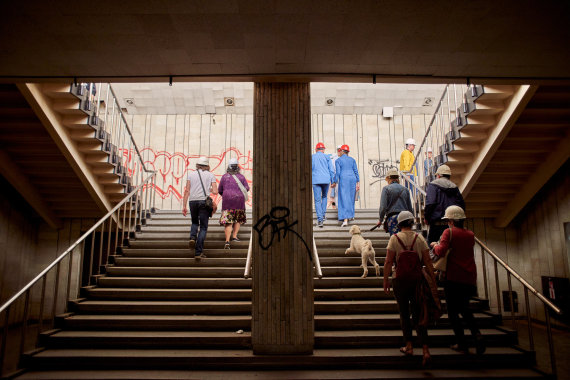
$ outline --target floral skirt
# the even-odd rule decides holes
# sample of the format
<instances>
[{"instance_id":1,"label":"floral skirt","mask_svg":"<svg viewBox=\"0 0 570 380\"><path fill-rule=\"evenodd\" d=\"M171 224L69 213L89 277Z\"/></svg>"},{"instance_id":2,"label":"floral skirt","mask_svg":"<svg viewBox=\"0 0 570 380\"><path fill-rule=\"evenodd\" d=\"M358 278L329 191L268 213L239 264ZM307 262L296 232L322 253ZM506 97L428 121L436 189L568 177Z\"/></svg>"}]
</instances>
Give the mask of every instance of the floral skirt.
<instances>
[{"instance_id":1,"label":"floral skirt","mask_svg":"<svg viewBox=\"0 0 570 380\"><path fill-rule=\"evenodd\" d=\"M231 209L229 210L223 210L220 219L220 225L223 225L237 223L243 224L246 223L246 217L245 210L241 209Z\"/></svg>"}]
</instances>

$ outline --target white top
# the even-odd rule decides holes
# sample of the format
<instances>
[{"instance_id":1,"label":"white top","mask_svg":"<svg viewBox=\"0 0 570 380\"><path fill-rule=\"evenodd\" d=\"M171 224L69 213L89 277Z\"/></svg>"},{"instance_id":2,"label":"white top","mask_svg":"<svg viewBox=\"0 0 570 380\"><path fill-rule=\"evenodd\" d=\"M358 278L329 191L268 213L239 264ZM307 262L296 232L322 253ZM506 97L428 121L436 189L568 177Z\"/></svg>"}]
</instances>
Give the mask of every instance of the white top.
<instances>
[{"instance_id":1,"label":"white top","mask_svg":"<svg viewBox=\"0 0 570 380\"><path fill-rule=\"evenodd\" d=\"M198 174L198 170L190 172L187 177L190 182L190 186L189 201L198 201L205 200L211 191L211 185L217 181L214 174L208 171L204 171L200 169L200 174L206 193L205 195L200 182L200 178Z\"/></svg>"}]
</instances>

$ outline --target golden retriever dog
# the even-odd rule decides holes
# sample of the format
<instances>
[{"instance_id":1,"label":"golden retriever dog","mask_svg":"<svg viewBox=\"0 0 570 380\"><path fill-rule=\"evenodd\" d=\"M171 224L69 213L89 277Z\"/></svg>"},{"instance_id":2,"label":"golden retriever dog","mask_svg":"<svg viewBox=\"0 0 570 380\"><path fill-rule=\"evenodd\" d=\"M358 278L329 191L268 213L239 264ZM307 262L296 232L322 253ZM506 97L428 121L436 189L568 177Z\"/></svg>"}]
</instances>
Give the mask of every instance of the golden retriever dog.
<instances>
[{"instance_id":1,"label":"golden retriever dog","mask_svg":"<svg viewBox=\"0 0 570 380\"><path fill-rule=\"evenodd\" d=\"M362 278L366 278L368 274L367 261L368 261L374 266L376 274L379 278L380 274L380 268L379 264L375 260L375 252L372 246L371 240L362 238L361 231L358 225L354 225L350 228L349 232L352 236L350 246L345 252L345 254L356 253L360 253L362 261L363 273Z\"/></svg>"}]
</instances>

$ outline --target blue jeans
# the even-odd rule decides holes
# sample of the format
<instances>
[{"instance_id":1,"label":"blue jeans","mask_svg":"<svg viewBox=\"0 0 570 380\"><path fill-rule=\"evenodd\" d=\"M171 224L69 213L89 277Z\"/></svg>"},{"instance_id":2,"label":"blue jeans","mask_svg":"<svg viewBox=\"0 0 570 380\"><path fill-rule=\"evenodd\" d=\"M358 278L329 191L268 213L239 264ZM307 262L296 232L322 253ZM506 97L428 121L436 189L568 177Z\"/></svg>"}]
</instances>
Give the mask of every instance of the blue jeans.
<instances>
[{"instance_id":1,"label":"blue jeans","mask_svg":"<svg viewBox=\"0 0 570 380\"><path fill-rule=\"evenodd\" d=\"M192 224L190 234L190 239L196 239L195 251L195 255L198 256L202 253L203 249L204 242L206 238L207 231L210 214L209 213L205 206L205 201L189 201L189 207L191 216ZM198 233L198 226L200 229Z\"/></svg>"},{"instance_id":2,"label":"blue jeans","mask_svg":"<svg viewBox=\"0 0 570 380\"><path fill-rule=\"evenodd\" d=\"M408 190L409 188L410 193L414 198L415 201L415 188L412 184L407 181L403 180L405 181L405 186ZM415 176L412 174L410 174L409 177L410 180L415 183Z\"/></svg>"},{"instance_id":3,"label":"blue jeans","mask_svg":"<svg viewBox=\"0 0 570 380\"><path fill-rule=\"evenodd\" d=\"M327 197L329 186L329 184L313 184L314 199L316 212L318 221L323 221L327 206Z\"/></svg>"}]
</instances>

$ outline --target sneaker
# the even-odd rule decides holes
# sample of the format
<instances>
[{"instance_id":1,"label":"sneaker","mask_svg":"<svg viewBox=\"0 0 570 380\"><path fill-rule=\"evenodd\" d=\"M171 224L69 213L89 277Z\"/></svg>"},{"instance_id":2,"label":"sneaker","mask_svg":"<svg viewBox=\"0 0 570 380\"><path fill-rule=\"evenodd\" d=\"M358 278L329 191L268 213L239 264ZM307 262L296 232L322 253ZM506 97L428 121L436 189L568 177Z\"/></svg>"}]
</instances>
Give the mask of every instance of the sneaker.
<instances>
[{"instance_id":1,"label":"sneaker","mask_svg":"<svg viewBox=\"0 0 570 380\"><path fill-rule=\"evenodd\" d=\"M324 221L319 221L317 225L319 226L317 227L323 228L324 227L323 222Z\"/></svg>"},{"instance_id":2,"label":"sneaker","mask_svg":"<svg viewBox=\"0 0 570 380\"><path fill-rule=\"evenodd\" d=\"M195 238L190 238L189 243L188 242L189 249L191 253L195 250L196 241Z\"/></svg>"},{"instance_id":3,"label":"sneaker","mask_svg":"<svg viewBox=\"0 0 570 380\"><path fill-rule=\"evenodd\" d=\"M346 227L348 224L348 222L346 221L344 221L341 226L342 227Z\"/></svg>"},{"instance_id":4,"label":"sneaker","mask_svg":"<svg viewBox=\"0 0 570 380\"><path fill-rule=\"evenodd\" d=\"M230 248L230 242L228 241L226 241L224 247L224 249L229 250Z\"/></svg>"},{"instance_id":5,"label":"sneaker","mask_svg":"<svg viewBox=\"0 0 570 380\"><path fill-rule=\"evenodd\" d=\"M194 256L195 262L200 262L202 257L200 256L202 255L196 255Z\"/></svg>"},{"instance_id":6,"label":"sneaker","mask_svg":"<svg viewBox=\"0 0 570 380\"><path fill-rule=\"evenodd\" d=\"M198 256L201 258L206 258L208 257L204 254L202 253Z\"/></svg>"},{"instance_id":7,"label":"sneaker","mask_svg":"<svg viewBox=\"0 0 570 380\"><path fill-rule=\"evenodd\" d=\"M231 239L232 243L234 240L236 242L240 242L241 240L237 237L235 237Z\"/></svg>"}]
</instances>

